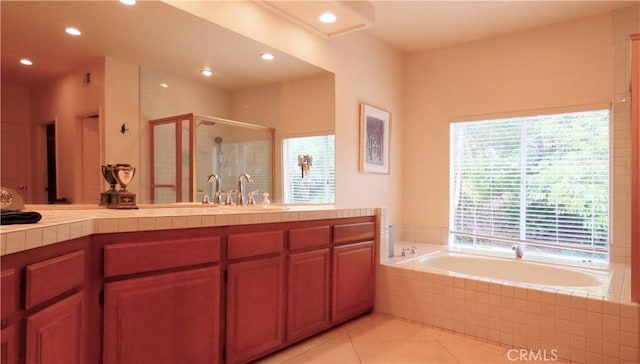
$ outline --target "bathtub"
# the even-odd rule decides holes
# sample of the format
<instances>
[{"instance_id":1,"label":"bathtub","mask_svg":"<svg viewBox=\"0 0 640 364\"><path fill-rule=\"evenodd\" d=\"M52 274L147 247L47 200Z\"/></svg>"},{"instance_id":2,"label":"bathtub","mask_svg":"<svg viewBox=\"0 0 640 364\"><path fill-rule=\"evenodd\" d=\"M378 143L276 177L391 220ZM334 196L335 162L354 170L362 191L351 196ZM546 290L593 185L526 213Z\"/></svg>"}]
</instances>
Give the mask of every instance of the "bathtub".
<instances>
[{"instance_id":1,"label":"bathtub","mask_svg":"<svg viewBox=\"0 0 640 364\"><path fill-rule=\"evenodd\" d=\"M549 264L530 262L521 260L497 258L440 250L411 259L397 262L402 266L409 269L469 277L481 278L521 284L537 285L546 287L567 288L576 288L593 289L608 284L609 276L608 272L550 265Z\"/></svg>"},{"instance_id":2,"label":"bathtub","mask_svg":"<svg viewBox=\"0 0 640 364\"><path fill-rule=\"evenodd\" d=\"M553 350L560 359L577 363L598 362L619 362L640 363L640 305L630 301L630 284L623 283L630 273L629 267L620 263L610 264L607 269L578 267L518 260L511 254L500 257L491 257L478 254L474 251L460 251L444 245L400 240L394 247L394 256L380 261L376 279L376 296L375 310L379 313L418 323L424 326L439 329L507 347L536 352ZM419 255L414 257L401 257L401 251L415 246Z\"/></svg>"}]
</instances>

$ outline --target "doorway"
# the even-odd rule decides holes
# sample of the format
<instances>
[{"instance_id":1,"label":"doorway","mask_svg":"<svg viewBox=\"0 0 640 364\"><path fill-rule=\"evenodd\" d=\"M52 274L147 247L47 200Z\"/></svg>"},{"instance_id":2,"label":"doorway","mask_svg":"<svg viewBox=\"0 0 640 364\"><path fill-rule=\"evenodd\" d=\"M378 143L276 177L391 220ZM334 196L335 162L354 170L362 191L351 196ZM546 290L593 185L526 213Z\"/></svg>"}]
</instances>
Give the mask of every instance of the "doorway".
<instances>
[{"instance_id":1,"label":"doorway","mask_svg":"<svg viewBox=\"0 0 640 364\"><path fill-rule=\"evenodd\" d=\"M57 173L56 168L56 143L55 132L56 130L54 121L53 123L46 124L45 128L46 136L46 155L47 177L47 184L46 188L47 196L47 200L50 204L55 202L57 198L57 182L56 177Z\"/></svg>"}]
</instances>

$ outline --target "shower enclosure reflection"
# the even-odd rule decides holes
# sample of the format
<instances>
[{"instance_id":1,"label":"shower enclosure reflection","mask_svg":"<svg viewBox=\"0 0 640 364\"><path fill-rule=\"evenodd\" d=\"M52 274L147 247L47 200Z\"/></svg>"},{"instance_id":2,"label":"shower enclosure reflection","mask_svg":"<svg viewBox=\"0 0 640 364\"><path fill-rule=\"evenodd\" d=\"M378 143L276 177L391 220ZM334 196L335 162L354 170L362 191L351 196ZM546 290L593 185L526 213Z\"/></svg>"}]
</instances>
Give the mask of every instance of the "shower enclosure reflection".
<instances>
[{"instance_id":1,"label":"shower enclosure reflection","mask_svg":"<svg viewBox=\"0 0 640 364\"><path fill-rule=\"evenodd\" d=\"M243 173L249 173L255 182L247 186L247 192L256 191L273 194L273 167L274 129L261 126L198 114L185 114L160 119L150 120L151 131L150 190L150 199L152 203L193 202L201 201L204 193L210 197L214 196L213 185L207 182L209 175L214 174L218 175L223 193L234 190L239 176Z\"/></svg>"}]
</instances>

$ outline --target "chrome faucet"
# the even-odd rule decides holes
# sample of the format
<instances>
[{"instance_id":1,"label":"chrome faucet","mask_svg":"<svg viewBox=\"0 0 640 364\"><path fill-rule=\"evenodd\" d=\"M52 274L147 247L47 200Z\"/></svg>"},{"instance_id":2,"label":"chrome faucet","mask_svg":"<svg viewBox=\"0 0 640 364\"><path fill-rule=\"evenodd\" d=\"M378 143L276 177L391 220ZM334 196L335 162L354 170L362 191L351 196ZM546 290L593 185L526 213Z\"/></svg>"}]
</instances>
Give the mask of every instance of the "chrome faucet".
<instances>
[{"instance_id":1,"label":"chrome faucet","mask_svg":"<svg viewBox=\"0 0 640 364\"><path fill-rule=\"evenodd\" d=\"M237 194L236 205L240 206L244 206L245 204L245 190L243 182L245 178L247 182L252 183L254 182L249 174L245 173L244 173L239 176L238 180L237 189Z\"/></svg>"},{"instance_id":2,"label":"chrome faucet","mask_svg":"<svg viewBox=\"0 0 640 364\"><path fill-rule=\"evenodd\" d=\"M403 248L401 252L401 257L403 257L416 256L417 252L417 247L413 246L409 248Z\"/></svg>"},{"instance_id":3,"label":"chrome faucet","mask_svg":"<svg viewBox=\"0 0 640 364\"><path fill-rule=\"evenodd\" d=\"M221 199L220 182L219 177L215 174L211 174L208 178L207 183L214 184L215 184L215 190L213 200L214 205L221 204L222 200Z\"/></svg>"},{"instance_id":4,"label":"chrome faucet","mask_svg":"<svg viewBox=\"0 0 640 364\"><path fill-rule=\"evenodd\" d=\"M524 252L526 245L522 243L517 243L519 244L514 244L512 247L512 249L515 253L516 258L518 259L522 259L524 254Z\"/></svg>"}]
</instances>

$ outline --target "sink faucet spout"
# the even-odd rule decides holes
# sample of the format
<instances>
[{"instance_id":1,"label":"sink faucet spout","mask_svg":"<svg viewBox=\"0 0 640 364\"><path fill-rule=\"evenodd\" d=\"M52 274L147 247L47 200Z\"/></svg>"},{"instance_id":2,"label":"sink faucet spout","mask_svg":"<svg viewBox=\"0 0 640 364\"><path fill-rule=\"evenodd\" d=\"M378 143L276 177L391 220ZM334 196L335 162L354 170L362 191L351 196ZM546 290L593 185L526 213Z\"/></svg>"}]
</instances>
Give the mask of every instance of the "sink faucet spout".
<instances>
[{"instance_id":1,"label":"sink faucet spout","mask_svg":"<svg viewBox=\"0 0 640 364\"><path fill-rule=\"evenodd\" d=\"M208 178L207 183L214 184L215 184L214 190L214 194L213 203L217 205L221 203L221 197L220 182L219 177L215 174L211 174Z\"/></svg>"},{"instance_id":2,"label":"sink faucet spout","mask_svg":"<svg viewBox=\"0 0 640 364\"><path fill-rule=\"evenodd\" d=\"M243 173L239 176L237 186L237 196L236 203L239 207L245 205L246 198L245 195L245 186L243 183L245 179L248 183L252 183L254 182L249 174L245 173Z\"/></svg>"}]
</instances>

